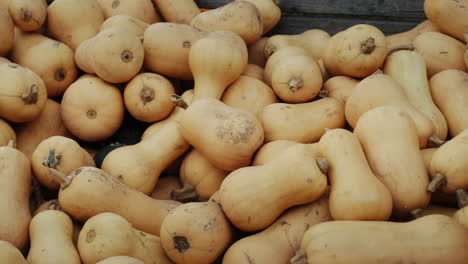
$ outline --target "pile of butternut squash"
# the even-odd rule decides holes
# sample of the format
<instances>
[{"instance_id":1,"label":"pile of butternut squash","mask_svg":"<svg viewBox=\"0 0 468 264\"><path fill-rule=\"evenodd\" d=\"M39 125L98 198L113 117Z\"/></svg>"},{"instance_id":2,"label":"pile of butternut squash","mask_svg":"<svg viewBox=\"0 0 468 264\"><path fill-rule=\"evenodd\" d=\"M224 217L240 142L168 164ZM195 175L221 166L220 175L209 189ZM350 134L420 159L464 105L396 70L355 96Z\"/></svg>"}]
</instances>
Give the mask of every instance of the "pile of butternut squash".
<instances>
[{"instance_id":1,"label":"pile of butternut squash","mask_svg":"<svg viewBox=\"0 0 468 264\"><path fill-rule=\"evenodd\" d=\"M267 35L282 18L278 0L235 0L215 9L200 9L193 0L17 0L0 0L0 208L0 263L145 264L277 264L394 264L399 263L468 264L468 0L451 1L425 0L423 8L428 19L408 31L388 36L370 24L357 24L333 35L315 27L299 35ZM128 116L145 125L145 130L133 144L112 144L101 150L124 127Z\"/></svg>"}]
</instances>

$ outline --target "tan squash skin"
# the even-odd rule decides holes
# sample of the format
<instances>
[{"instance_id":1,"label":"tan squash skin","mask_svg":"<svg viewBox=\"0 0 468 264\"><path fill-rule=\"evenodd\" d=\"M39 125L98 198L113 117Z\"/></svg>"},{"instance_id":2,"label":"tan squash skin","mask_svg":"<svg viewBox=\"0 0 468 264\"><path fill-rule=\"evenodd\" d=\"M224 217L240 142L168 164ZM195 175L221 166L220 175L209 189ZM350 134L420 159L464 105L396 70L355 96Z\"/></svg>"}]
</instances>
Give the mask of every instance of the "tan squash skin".
<instances>
[{"instance_id":1,"label":"tan squash skin","mask_svg":"<svg viewBox=\"0 0 468 264\"><path fill-rule=\"evenodd\" d=\"M440 110L435 105L430 92L425 62L423 56L414 51L402 50L391 54L387 59L385 64L384 71L385 74L389 75L399 83L403 89L410 103L433 122L435 127L435 134L442 140L446 140L448 130L446 121Z\"/></svg>"},{"instance_id":2,"label":"tan squash skin","mask_svg":"<svg viewBox=\"0 0 468 264\"><path fill-rule=\"evenodd\" d=\"M155 9L151 0L97 0L98 3L103 11L105 19L117 15L126 15L134 17L146 23L151 24L162 21Z\"/></svg>"},{"instance_id":3,"label":"tan squash skin","mask_svg":"<svg viewBox=\"0 0 468 264\"><path fill-rule=\"evenodd\" d=\"M281 10L280 8L274 0L244 0L252 3L256 6L260 13L262 19L263 27L263 34L264 34L270 31L279 21L281 17ZM238 1L242 1L240 0L235 0Z\"/></svg>"},{"instance_id":4,"label":"tan squash skin","mask_svg":"<svg viewBox=\"0 0 468 264\"><path fill-rule=\"evenodd\" d=\"M468 128L468 116L460 113L468 113L468 73L458 70L445 70L435 75L430 79L429 84L430 89L433 100L444 116L447 122L449 133L453 138L464 130Z\"/></svg>"},{"instance_id":5,"label":"tan squash skin","mask_svg":"<svg viewBox=\"0 0 468 264\"><path fill-rule=\"evenodd\" d=\"M176 92L170 81L163 76L153 73L141 73L133 78L126 86L124 92L124 101L126 108L134 118L144 122L155 122L165 118L174 110L174 105L170 99L170 96Z\"/></svg>"},{"instance_id":6,"label":"tan squash skin","mask_svg":"<svg viewBox=\"0 0 468 264\"><path fill-rule=\"evenodd\" d=\"M328 73L334 76L339 75L347 75L351 77L362 78L370 75L382 66L387 56L387 48L384 34L377 28L373 26L365 24L357 24L333 36L330 40L324 52L323 59L325 67Z\"/></svg>"},{"instance_id":7,"label":"tan squash skin","mask_svg":"<svg viewBox=\"0 0 468 264\"><path fill-rule=\"evenodd\" d=\"M32 121L38 117L44 109L47 99L47 89L43 81L36 73L25 67L12 63L0 64L0 82L3 84L0 89L0 117L12 122L19 123Z\"/></svg>"},{"instance_id":8,"label":"tan squash skin","mask_svg":"<svg viewBox=\"0 0 468 264\"><path fill-rule=\"evenodd\" d=\"M242 76L246 76L254 78L259 80L263 82L264 80L264 69L261 67L255 64L248 64L245 68L243 74L242 72Z\"/></svg>"},{"instance_id":9,"label":"tan squash skin","mask_svg":"<svg viewBox=\"0 0 468 264\"><path fill-rule=\"evenodd\" d=\"M230 32L218 32L217 34L213 34L196 42L191 48L189 56L189 65L194 77L195 84L193 102L206 98L214 98L219 100L227 86L240 77L247 64L248 54L246 45L238 36Z\"/></svg>"},{"instance_id":10,"label":"tan squash skin","mask_svg":"<svg viewBox=\"0 0 468 264\"><path fill-rule=\"evenodd\" d=\"M65 263L76 264L81 264L81 260L77 250L73 244L72 240L73 230L73 224L71 218L63 212L55 210L46 210L33 217L29 226L31 239L31 247L26 260L31 264Z\"/></svg>"},{"instance_id":11,"label":"tan squash skin","mask_svg":"<svg viewBox=\"0 0 468 264\"><path fill-rule=\"evenodd\" d=\"M15 247L13 245L6 241L0 240L0 262L3 263L25 264L28 264L21 252Z\"/></svg>"},{"instance_id":12,"label":"tan squash skin","mask_svg":"<svg viewBox=\"0 0 468 264\"><path fill-rule=\"evenodd\" d=\"M114 27L120 27L124 28L128 31L133 32L136 36L141 37L145 36L144 35L145 30L151 25L137 18L127 15L115 15L106 19L102 24L99 31L103 31L109 28Z\"/></svg>"},{"instance_id":13,"label":"tan squash skin","mask_svg":"<svg viewBox=\"0 0 468 264\"><path fill-rule=\"evenodd\" d=\"M397 105L400 107L404 108L414 121L418 132L420 148L424 148L427 146L429 138L435 133L435 128L431 120L424 115L414 107L410 103L401 86L398 82L388 75L382 74L377 74L367 77L355 86L351 94L348 98L345 107L346 120L351 127L355 127L360 117L366 112L377 107L387 105Z\"/></svg>"},{"instance_id":14,"label":"tan squash skin","mask_svg":"<svg viewBox=\"0 0 468 264\"><path fill-rule=\"evenodd\" d=\"M17 149L24 153L30 160L32 155L32 154L38 145L44 140L52 136L63 136L70 137L72 136L65 127L60 114L60 104L50 99L47 99L45 107L39 116L33 121L21 124L15 127L17 139L17 143L16 145Z\"/></svg>"},{"instance_id":15,"label":"tan squash skin","mask_svg":"<svg viewBox=\"0 0 468 264\"><path fill-rule=\"evenodd\" d=\"M263 37L248 46L248 63L257 65L263 68L265 66L267 59L264 54L264 49L267 42L269 38L267 37Z\"/></svg>"},{"instance_id":16,"label":"tan squash skin","mask_svg":"<svg viewBox=\"0 0 468 264\"><path fill-rule=\"evenodd\" d=\"M53 136L41 142L33 153L31 160L32 170L36 178L41 185L54 190L58 190L60 187L60 183L56 181L55 177L49 174L48 167L54 168L68 175L69 174L76 169L85 166L95 166L93 158L75 141L69 138L61 136Z\"/></svg>"},{"instance_id":17,"label":"tan squash skin","mask_svg":"<svg viewBox=\"0 0 468 264\"><path fill-rule=\"evenodd\" d=\"M121 215L129 221L136 229L155 235L159 235L161 223L170 210L181 204L175 201L155 200L136 190L131 188L117 180L116 178L101 170L93 167L83 167L74 171L66 178L71 181L70 185L61 187L58 198L60 205L65 212L78 221L84 222L93 216L103 212L110 212ZM87 200L82 198L87 196Z\"/></svg>"},{"instance_id":18,"label":"tan squash skin","mask_svg":"<svg viewBox=\"0 0 468 264\"><path fill-rule=\"evenodd\" d=\"M310 203L317 200L325 193L327 186L327 179L320 169L315 161L317 157L317 145L303 144L298 144L289 148L274 160L264 165L241 168L229 174L222 183L219 192L221 205L226 215L234 226L243 231L257 231L265 228L274 222L286 209L296 205ZM255 197L255 202L252 202L251 197Z\"/></svg>"},{"instance_id":19,"label":"tan squash skin","mask_svg":"<svg viewBox=\"0 0 468 264\"><path fill-rule=\"evenodd\" d=\"M55 0L47 7L47 30L52 37L62 42L74 50L84 41L95 36L99 31L101 25L104 21L104 15L98 3L94 0L84 0L80 1L70 0ZM80 24L76 22L80 20Z\"/></svg>"},{"instance_id":20,"label":"tan squash skin","mask_svg":"<svg viewBox=\"0 0 468 264\"><path fill-rule=\"evenodd\" d=\"M320 140L318 146L318 153L319 157L325 158L329 164L328 176L330 181L331 190L330 195L330 212L335 220L387 220L390 216L392 212L392 197L390 192L380 180L375 175L370 168L363 150L357 137L352 133L343 129L333 129L324 134Z\"/></svg>"},{"instance_id":21,"label":"tan squash skin","mask_svg":"<svg viewBox=\"0 0 468 264\"><path fill-rule=\"evenodd\" d=\"M413 42L416 51L423 56L426 63L428 78L442 71L450 69L455 69L463 71L466 71L466 68L463 57L467 46L463 42L439 32L425 32L416 37Z\"/></svg>"},{"instance_id":22,"label":"tan squash skin","mask_svg":"<svg viewBox=\"0 0 468 264\"><path fill-rule=\"evenodd\" d=\"M464 264L468 263L468 231L449 217L442 215L430 215L409 222L403 223L372 221L342 221L328 222L313 226L305 234L301 244L301 248L305 254L303 258L291 263L296 264L318 263L343 264L348 263L375 264L377 259L380 264L414 263L438 264L443 263ZM376 243L386 246L375 249ZM395 236L400 237L396 242Z\"/></svg>"},{"instance_id":23,"label":"tan squash skin","mask_svg":"<svg viewBox=\"0 0 468 264\"><path fill-rule=\"evenodd\" d=\"M61 115L64 123L67 128L72 134L81 139L87 141L97 141L105 139L114 134L120 126L123 120L124 114L124 105L122 96L120 91L116 86L106 83L99 78L93 75L86 74L81 77L70 86L63 95L61 106Z\"/></svg>"},{"instance_id":24,"label":"tan squash skin","mask_svg":"<svg viewBox=\"0 0 468 264\"><path fill-rule=\"evenodd\" d=\"M264 50L264 54L267 59L274 53L282 48L289 46L294 46L302 48L306 51L306 54L310 56L316 60L318 60L322 57L331 37L328 33L322 30L318 29L312 29L297 35L276 35L269 38L265 46Z\"/></svg>"},{"instance_id":25,"label":"tan squash skin","mask_svg":"<svg viewBox=\"0 0 468 264\"><path fill-rule=\"evenodd\" d=\"M462 225L468 230L468 207L465 206L457 211L456 212L453 216L454 220L458 223Z\"/></svg>"},{"instance_id":26,"label":"tan squash skin","mask_svg":"<svg viewBox=\"0 0 468 264\"><path fill-rule=\"evenodd\" d=\"M0 239L9 242L20 250L24 250L29 240L28 229L29 223L31 219L31 215L29 205L29 200L31 185L31 175L30 162L24 154L10 146L0 147L0 167L2 168L0 172L0 186L2 186L2 190L0 193L0 209L2 213L0 216Z\"/></svg>"},{"instance_id":27,"label":"tan squash skin","mask_svg":"<svg viewBox=\"0 0 468 264\"><path fill-rule=\"evenodd\" d=\"M170 22L181 24L189 24L196 15L200 14L200 10L194 0L152 0L157 6L159 10L165 21Z\"/></svg>"},{"instance_id":28,"label":"tan squash skin","mask_svg":"<svg viewBox=\"0 0 468 264\"><path fill-rule=\"evenodd\" d=\"M396 49L404 47L410 47L413 45L413 41L416 37L425 32L439 32L436 26L429 20L425 20L420 23L415 27L408 31L390 35L386 36L387 48L389 52Z\"/></svg>"},{"instance_id":29,"label":"tan squash skin","mask_svg":"<svg viewBox=\"0 0 468 264\"><path fill-rule=\"evenodd\" d=\"M0 120L0 146L6 146L10 140L16 140L16 135L14 130L13 129L5 120L1 119Z\"/></svg>"},{"instance_id":30,"label":"tan squash skin","mask_svg":"<svg viewBox=\"0 0 468 264\"><path fill-rule=\"evenodd\" d=\"M174 161L185 152L189 149L190 145L182 136L179 130L179 125L175 122L171 122L149 138L135 145L126 146L116 149L107 155L102 164L101 168L115 177L127 185L132 187L141 192L146 194L150 194L156 185L159 177L163 170L167 168Z\"/></svg>"},{"instance_id":31,"label":"tan squash skin","mask_svg":"<svg viewBox=\"0 0 468 264\"><path fill-rule=\"evenodd\" d=\"M347 100L352 93L353 89L359 82L359 80L354 79L350 77L344 76L336 76L329 79L324 83L322 88L319 94L324 97L333 98L339 101L345 105Z\"/></svg>"},{"instance_id":32,"label":"tan squash skin","mask_svg":"<svg viewBox=\"0 0 468 264\"><path fill-rule=\"evenodd\" d=\"M14 22L17 27L24 31L33 31L39 29L44 23L46 19L47 11L47 6L46 1L42 0L9 0L9 11L12 18Z\"/></svg>"},{"instance_id":33,"label":"tan squash skin","mask_svg":"<svg viewBox=\"0 0 468 264\"><path fill-rule=\"evenodd\" d=\"M230 31L240 36L245 42L248 45L260 39L263 34L263 23L260 11L253 3L246 1L234 1L218 8L203 12L194 17L190 24L192 26L198 29L210 31Z\"/></svg>"},{"instance_id":34,"label":"tan squash skin","mask_svg":"<svg viewBox=\"0 0 468 264\"><path fill-rule=\"evenodd\" d=\"M256 116L259 117L264 108L268 105L275 103L279 101L274 91L268 86L262 82L256 79L246 76L241 76L229 86L227 88L221 97L221 101L227 105L236 108L245 110L250 112Z\"/></svg>"},{"instance_id":35,"label":"tan squash skin","mask_svg":"<svg viewBox=\"0 0 468 264\"><path fill-rule=\"evenodd\" d=\"M145 263L135 258L130 257L126 256L115 256L113 257L107 258L96 263L97 264L143 264Z\"/></svg>"},{"instance_id":36,"label":"tan squash skin","mask_svg":"<svg viewBox=\"0 0 468 264\"><path fill-rule=\"evenodd\" d=\"M170 259L179 264L199 264L212 263L225 251L232 239L233 234L233 230L228 220L223 213L222 209L218 204L210 202L202 203L188 203L180 206L171 212L164 220L161 229L161 244Z\"/></svg>"},{"instance_id":37,"label":"tan squash skin","mask_svg":"<svg viewBox=\"0 0 468 264\"><path fill-rule=\"evenodd\" d=\"M0 56L4 56L8 54L9 50L10 51L14 44L15 32L14 27L15 29L15 26L11 17L8 10L8 7L2 8L4 7L0 7L0 23L2 26L0 29Z\"/></svg>"},{"instance_id":38,"label":"tan squash skin","mask_svg":"<svg viewBox=\"0 0 468 264\"><path fill-rule=\"evenodd\" d=\"M77 78L77 68L75 64L74 51L64 44L36 33L19 33L17 30L15 44L12 53L12 60L19 64L32 70L43 80L47 88L47 93L48 97L56 97L62 95L68 87Z\"/></svg>"},{"instance_id":39,"label":"tan squash skin","mask_svg":"<svg viewBox=\"0 0 468 264\"><path fill-rule=\"evenodd\" d=\"M264 131L261 123L254 115L247 111L230 107L215 99L204 99L192 103L183 114L180 121L180 130L183 136L192 146L198 150L216 167L228 171L232 171L249 165L256 150L263 144L264 138ZM194 132L199 130L203 128L203 133Z\"/></svg>"},{"instance_id":40,"label":"tan squash skin","mask_svg":"<svg viewBox=\"0 0 468 264\"><path fill-rule=\"evenodd\" d=\"M170 200L171 198L171 192L172 190L182 188L182 185L178 175L169 175L167 176L161 177L159 178L155 188L151 194L150 196L154 199L159 200Z\"/></svg>"},{"instance_id":41,"label":"tan squash skin","mask_svg":"<svg viewBox=\"0 0 468 264\"><path fill-rule=\"evenodd\" d=\"M200 39L206 36L208 32L202 31L188 25L164 22L151 24L145 31L143 43L144 49L144 64L147 69L165 76L186 80L192 80L193 76L189 64L189 53L192 46Z\"/></svg>"},{"instance_id":42,"label":"tan squash skin","mask_svg":"<svg viewBox=\"0 0 468 264\"><path fill-rule=\"evenodd\" d=\"M278 103L269 105L265 107L260 117L265 133L265 142L277 140L290 140L302 143L310 143L317 142L325 132L323 128L340 128L345 126L344 106L337 100L330 98L325 98L316 101L300 104L292 104ZM314 124L312 127L306 124Z\"/></svg>"},{"instance_id":43,"label":"tan squash skin","mask_svg":"<svg viewBox=\"0 0 468 264\"><path fill-rule=\"evenodd\" d=\"M263 145L262 146L256 153L252 162L252 166L258 166L263 165L273 160L282 154L286 149L299 143L295 141L285 140L276 140L267 143Z\"/></svg>"},{"instance_id":44,"label":"tan squash skin","mask_svg":"<svg viewBox=\"0 0 468 264\"><path fill-rule=\"evenodd\" d=\"M112 27L100 32L94 37L82 42L76 50L75 59L77 66L84 71L91 74L95 74L106 82L115 83L121 83L129 81L141 70L143 63L144 49L142 44L138 37L131 32L119 27Z\"/></svg>"},{"instance_id":45,"label":"tan squash skin","mask_svg":"<svg viewBox=\"0 0 468 264\"><path fill-rule=\"evenodd\" d=\"M133 227L131 223L121 216L113 213L101 213L87 220L83 227L78 239L78 249L84 264L94 264L109 257L118 256L126 256L133 257L147 263L169 264L172 263L167 257L162 248L160 238L151 234L143 232Z\"/></svg>"},{"instance_id":46,"label":"tan squash skin","mask_svg":"<svg viewBox=\"0 0 468 264\"><path fill-rule=\"evenodd\" d=\"M355 127L354 132L361 144L369 164L372 170L377 177L387 188L392 193L393 207L393 213L395 217L403 218L407 216L409 212L415 209L424 208L429 204L430 198L430 194L427 190L427 185L429 181L423 158L420 151L417 130L413 121L403 108L396 106L382 106L373 109L363 114Z\"/></svg>"},{"instance_id":47,"label":"tan squash skin","mask_svg":"<svg viewBox=\"0 0 468 264\"><path fill-rule=\"evenodd\" d=\"M238 241L231 246L223 257L223 264L242 264L259 263L280 264L289 263L289 261L294 255L299 248L304 233L312 226L324 222L332 220L328 207L328 198L323 198L315 202L295 207L289 209L269 227L263 231L257 234L249 236Z\"/></svg>"},{"instance_id":48,"label":"tan squash skin","mask_svg":"<svg viewBox=\"0 0 468 264\"><path fill-rule=\"evenodd\" d=\"M468 15L468 9L465 7L468 6L468 0L448 1L426 0L424 3L424 9L425 13L428 18L440 31L458 39L461 41L465 40L463 35L468 31L468 21L462 18L466 18ZM453 19L455 18L459 18L461 19Z\"/></svg>"}]
</instances>

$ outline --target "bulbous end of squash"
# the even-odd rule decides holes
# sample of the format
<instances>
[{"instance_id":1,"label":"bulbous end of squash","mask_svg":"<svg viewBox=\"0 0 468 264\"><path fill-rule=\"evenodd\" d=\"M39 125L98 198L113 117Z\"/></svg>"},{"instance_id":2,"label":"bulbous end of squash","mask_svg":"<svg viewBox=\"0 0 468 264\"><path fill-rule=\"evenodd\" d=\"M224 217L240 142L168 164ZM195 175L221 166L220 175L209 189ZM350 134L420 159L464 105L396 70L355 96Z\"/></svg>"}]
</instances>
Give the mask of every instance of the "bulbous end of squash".
<instances>
[{"instance_id":1,"label":"bulbous end of squash","mask_svg":"<svg viewBox=\"0 0 468 264\"><path fill-rule=\"evenodd\" d=\"M307 260L306 251L302 248L298 250L293 258L291 258L290 263L293 264L308 264Z\"/></svg>"},{"instance_id":2,"label":"bulbous end of squash","mask_svg":"<svg viewBox=\"0 0 468 264\"><path fill-rule=\"evenodd\" d=\"M188 108L188 105L181 96L174 94L170 98L176 107L179 107L185 110L186 109Z\"/></svg>"},{"instance_id":3,"label":"bulbous end of squash","mask_svg":"<svg viewBox=\"0 0 468 264\"><path fill-rule=\"evenodd\" d=\"M468 193L467 191L463 189L460 189L456 191L456 195L458 204L458 206L460 209L465 207L468 206Z\"/></svg>"},{"instance_id":4,"label":"bulbous end of squash","mask_svg":"<svg viewBox=\"0 0 468 264\"><path fill-rule=\"evenodd\" d=\"M447 184L447 180L445 176L443 174L439 173L438 172L429 184L427 188L430 192L434 192L440 187L443 185Z\"/></svg>"},{"instance_id":5,"label":"bulbous end of squash","mask_svg":"<svg viewBox=\"0 0 468 264\"><path fill-rule=\"evenodd\" d=\"M60 183L61 189L64 189L68 187L71 183L72 179L56 169L50 168L48 170L51 175Z\"/></svg>"}]
</instances>

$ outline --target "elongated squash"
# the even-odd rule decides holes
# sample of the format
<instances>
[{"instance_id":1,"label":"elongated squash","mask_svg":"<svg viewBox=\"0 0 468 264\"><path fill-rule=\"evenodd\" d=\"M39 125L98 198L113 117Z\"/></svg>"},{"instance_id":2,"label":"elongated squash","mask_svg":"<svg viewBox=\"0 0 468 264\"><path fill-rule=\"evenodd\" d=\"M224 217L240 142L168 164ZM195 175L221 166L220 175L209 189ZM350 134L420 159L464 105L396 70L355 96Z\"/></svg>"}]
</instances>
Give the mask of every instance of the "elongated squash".
<instances>
[{"instance_id":1,"label":"elongated squash","mask_svg":"<svg viewBox=\"0 0 468 264\"><path fill-rule=\"evenodd\" d=\"M161 13L165 21L181 24L189 24L195 16L201 13L201 12L194 0L152 0L156 5Z\"/></svg>"},{"instance_id":2,"label":"elongated squash","mask_svg":"<svg viewBox=\"0 0 468 264\"><path fill-rule=\"evenodd\" d=\"M424 0L424 10L426 15L431 22L442 32L452 36L462 41L464 40L464 35L468 30L468 22L466 18L468 15L468 9L466 8L468 4L467 0L446 1L430 0ZM459 19L453 19L455 18L461 18Z\"/></svg>"},{"instance_id":3,"label":"elongated squash","mask_svg":"<svg viewBox=\"0 0 468 264\"><path fill-rule=\"evenodd\" d=\"M3 263L27 264L28 264L21 252L14 246L10 243L6 241L2 240L0 240L0 261Z\"/></svg>"},{"instance_id":4,"label":"elongated squash","mask_svg":"<svg viewBox=\"0 0 468 264\"><path fill-rule=\"evenodd\" d=\"M8 11L8 6L5 7L7 8L0 7L0 23L2 26L0 29L0 56L5 56L10 51L14 44L15 36L15 29L14 31L15 26L11 17Z\"/></svg>"},{"instance_id":5,"label":"elongated squash","mask_svg":"<svg viewBox=\"0 0 468 264\"><path fill-rule=\"evenodd\" d=\"M256 153L252 162L252 165L255 166L263 165L271 161L282 154L285 150L292 146L296 144L298 144L298 142L289 140L276 140L267 143L263 145L262 146Z\"/></svg>"},{"instance_id":6,"label":"elongated squash","mask_svg":"<svg viewBox=\"0 0 468 264\"><path fill-rule=\"evenodd\" d=\"M239 1L247 1L253 3L257 8L258 9L262 19L263 27L263 34L265 34L269 31L280 21L281 15L281 10L276 1L272 0L236 0Z\"/></svg>"},{"instance_id":7,"label":"elongated squash","mask_svg":"<svg viewBox=\"0 0 468 264\"><path fill-rule=\"evenodd\" d=\"M402 48L411 48L413 45L413 41L416 37L425 32L439 32L436 26L429 20L425 20L413 28L407 31L386 36L387 48L389 52L395 51Z\"/></svg>"},{"instance_id":8,"label":"elongated squash","mask_svg":"<svg viewBox=\"0 0 468 264\"><path fill-rule=\"evenodd\" d=\"M131 16L125 15L115 15L106 19L102 24L99 31L103 31L109 28L114 27L120 27L124 28L129 31L133 32L136 36L141 37L143 37L146 30L146 29L151 25L141 20Z\"/></svg>"},{"instance_id":9,"label":"elongated squash","mask_svg":"<svg viewBox=\"0 0 468 264\"><path fill-rule=\"evenodd\" d=\"M113 16L120 15L126 15L134 17L146 23L151 24L161 22L161 19L157 13L155 9L151 0L97 0L97 2L100 6L106 19Z\"/></svg>"}]
</instances>

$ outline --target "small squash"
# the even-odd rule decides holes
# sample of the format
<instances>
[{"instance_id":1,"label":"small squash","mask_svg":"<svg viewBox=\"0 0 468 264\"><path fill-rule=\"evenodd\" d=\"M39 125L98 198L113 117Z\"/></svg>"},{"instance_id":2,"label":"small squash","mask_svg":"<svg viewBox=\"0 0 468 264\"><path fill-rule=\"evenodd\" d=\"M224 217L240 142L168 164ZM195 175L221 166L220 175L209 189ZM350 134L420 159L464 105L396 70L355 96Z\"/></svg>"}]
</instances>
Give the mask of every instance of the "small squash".
<instances>
[{"instance_id":1,"label":"small squash","mask_svg":"<svg viewBox=\"0 0 468 264\"><path fill-rule=\"evenodd\" d=\"M120 27L124 28L128 31L132 32L138 37L143 37L146 30L146 29L151 25L137 18L127 15L115 15L106 19L102 24L99 31L103 31L109 28L114 27Z\"/></svg>"},{"instance_id":2,"label":"small squash","mask_svg":"<svg viewBox=\"0 0 468 264\"><path fill-rule=\"evenodd\" d=\"M431 22L442 32L458 39L463 42L464 38L464 34L468 31L468 20L465 18L468 17L468 9L466 8L468 5L468 0L447 1L429 0L424 0L424 10L426 15Z\"/></svg>"},{"instance_id":3,"label":"small squash","mask_svg":"<svg viewBox=\"0 0 468 264\"><path fill-rule=\"evenodd\" d=\"M161 200L170 200L171 198L171 194L172 190L182 188L182 185L180 179L178 175L167 175L169 176L160 177L155 187L150 196L154 199Z\"/></svg>"},{"instance_id":4,"label":"small squash","mask_svg":"<svg viewBox=\"0 0 468 264\"><path fill-rule=\"evenodd\" d=\"M100 6L106 19L113 16L118 15L127 15L133 17L142 21L146 23L151 24L161 22L161 19L157 13L155 9L151 0L97 0L97 2Z\"/></svg>"},{"instance_id":5,"label":"small squash","mask_svg":"<svg viewBox=\"0 0 468 264\"><path fill-rule=\"evenodd\" d=\"M0 262L3 263L25 264L28 264L21 252L14 246L10 243L6 241L0 240Z\"/></svg>"},{"instance_id":6,"label":"small squash","mask_svg":"<svg viewBox=\"0 0 468 264\"><path fill-rule=\"evenodd\" d=\"M350 77L346 76L336 76L329 79L324 83L319 95L323 97L333 98L339 101L345 105L347 100L351 95L354 88L360 81Z\"/></svg>"},{"instance_id":7,"label":"small squash","mask_svg":"<svg viewBox=\"0 0 468 264\"><path fill-rule=\"evenodd\" d=\"M12 127L4 120L2 119L0 119L0 146L4 146L8 145L9 141L12 140L16 141L16 134Z\"/></svg>"},{"instance_id":8,"label":"small squash","mask_svg":"<svg viewBox=\"0 0 468 264\"><path fill-rule=\"evenodd\" d=\"M200 9L198 8L197 3L193 0L153 0L159 10L165 21L174 23L183 24L189 24L195 16L201 13Z\"/></svg>"},{"instance_id":9,"label":"small squash","mask_svg":"<svg viewBox=\"0 0 468 264\"><path fill-rule=\"evenodd\" d=\"M299 143L295 141L285 140L276 140L267 143L263 145L262 146L256 153L252 162L252 166L258 166L263 165L273 160L277 157L281 155L285 150L294 145L298 144Z\"/></svg>"},{"instance_id":10,"label":"small squash","mask_svg":"<svg viewBox=\"0 0 468 264\"><path fill-rule=\"evenodd\" d=\"M39 29L43 25L46 20L47 10L47 6L46 1L42 0L10 0L8 5L10 14L14 22L17 27L24 31L33 31Z\"/></svg>"},{"instance_id":11,"label":"small squash","mask_svg":"<svg viewBox=\"0 0 468 264\"><path fill-rule=\"evenodd\" d=\"M256 41L257 42L251 43L248 47L248 63L257 65L263 68L265 66L267 59L264 54L264 52L265 46L269 38L267 37L263 37Z\"/></svg>"},{"instance_id":12,"label":"small squash","mask_svg":"<svg viewBox=\"0 0 468 264\"><path fill-rule=\"evenodd\" d=\"M10 50L11 50L14 44L15 36L15 26L13 21L9 13L7 8L4 8L0 7L0 23L2 26L0 29L0 56L6 56Z\"/></svg>"},{"instance_id":13,"label":"small squash","mask_svg":"<svg viewBox=\"0 0 468 264\"><path fill-rule=\"evenodd\" d=\"M276 1L272 0L235 0L238 1L247 1L252 3L256 6L260 13L262 19L263 25L263 34L265 34L271 30L280 20L281 16L281 10Z\"/></svg>"},{"instance_id":14,"label":"small squash","mask_svg":"<svg viewBox=\"0 0 468 264\"><path fill-rule=\"evenodd\" d=\"M413 42L416 37L425 32L439 32L436 26L429 20L425 20L413 28L407 31L386 36L387 49L390 53L399 49L404 48L410 48L413 46Z\"/></svg>"}]
</instances>

